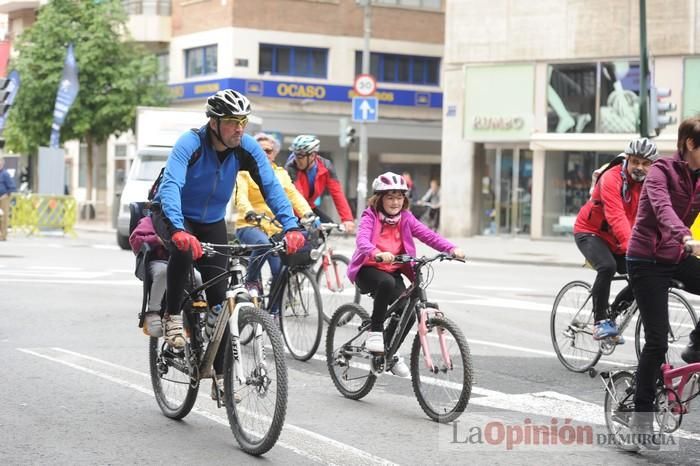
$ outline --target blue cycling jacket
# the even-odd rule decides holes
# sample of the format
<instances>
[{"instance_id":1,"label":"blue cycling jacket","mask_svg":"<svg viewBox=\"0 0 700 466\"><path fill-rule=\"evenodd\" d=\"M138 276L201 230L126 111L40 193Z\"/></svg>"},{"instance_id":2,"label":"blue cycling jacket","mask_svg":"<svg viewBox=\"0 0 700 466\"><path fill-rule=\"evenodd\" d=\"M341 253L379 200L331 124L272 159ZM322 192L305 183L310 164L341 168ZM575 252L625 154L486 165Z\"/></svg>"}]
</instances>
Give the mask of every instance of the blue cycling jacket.
<instances>
[{"instance_id":1,"label":"blue cycling jacket","mask_svg":"<svg viewBox=\"0 0 700 466\"><path fill-rule=\"evenodd\" d=\"M298 227L298 223L288 199L260 145L250 135L244 134L241 139L241 144L237 147L221 163L209 139L208 124L196 131L188 131L179 137L168 158L162 181L154 198L154 203L159 203L164 214L171 224L171 234L180 230L185 230L184 219L206 224L218 222L224 219L227 204L231 197L238 171L247 170L259 187L268 205L281 223L285 232ZM200 156L193 165L187 167L191 157L196 151L200 151Z\"/></svg>"}]
</instances>

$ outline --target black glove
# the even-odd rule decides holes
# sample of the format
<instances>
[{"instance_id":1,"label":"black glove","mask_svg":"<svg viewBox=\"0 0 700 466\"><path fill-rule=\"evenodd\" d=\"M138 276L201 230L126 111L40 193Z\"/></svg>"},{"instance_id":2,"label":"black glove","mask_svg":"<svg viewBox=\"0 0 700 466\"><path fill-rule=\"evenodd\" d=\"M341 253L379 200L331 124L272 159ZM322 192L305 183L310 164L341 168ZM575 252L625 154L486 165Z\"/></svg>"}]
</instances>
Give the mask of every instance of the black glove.
<instances>
[{"instance_id":1,"label":"black glove","mask_svg":"<svg viewBox=\"0 0 700 466\"><path fill-rule=\"evenodd\" d=\"M245 220L248 222L255 222L257 217L257 213L256 212L251 210L252 211L248 211L245 215Z\"/></svg>"}]
</instances>

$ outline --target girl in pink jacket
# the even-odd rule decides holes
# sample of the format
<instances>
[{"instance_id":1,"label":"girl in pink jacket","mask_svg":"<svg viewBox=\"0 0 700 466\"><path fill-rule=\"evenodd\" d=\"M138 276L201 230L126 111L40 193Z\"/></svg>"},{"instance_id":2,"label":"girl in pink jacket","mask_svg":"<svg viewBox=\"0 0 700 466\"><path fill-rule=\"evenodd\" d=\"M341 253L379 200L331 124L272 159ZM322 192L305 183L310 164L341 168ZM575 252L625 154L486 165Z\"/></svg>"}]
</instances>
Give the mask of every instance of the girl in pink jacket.
<instances>
[{"instance_id":1,"label":"girl in pink jacket","mask_svg":"<svg viewBox=\"0 0 700 466\"><path fill-rule=\"evenodd\" d=\"M406 288L403 281L402 272L413 280L411 266L393 263L395 256L402 254L416 255L414 237L438 251L450 253L459 258L464 258L464 252L422 223L408 210L409 204L407 197L408 186L403 176L390 172L386 172L375 179L372 185L373 195L368 201L368 206L362 214L356 240L356 248L348 268L348 276L359 288L363 293L374 292L375 298L373 307L371 328L365 346L371 352L384 353L383 325L388 306L396 300ZM396 375L407 377L410 371L400 357L391 370Z\"/></svg>"}]
</instances>

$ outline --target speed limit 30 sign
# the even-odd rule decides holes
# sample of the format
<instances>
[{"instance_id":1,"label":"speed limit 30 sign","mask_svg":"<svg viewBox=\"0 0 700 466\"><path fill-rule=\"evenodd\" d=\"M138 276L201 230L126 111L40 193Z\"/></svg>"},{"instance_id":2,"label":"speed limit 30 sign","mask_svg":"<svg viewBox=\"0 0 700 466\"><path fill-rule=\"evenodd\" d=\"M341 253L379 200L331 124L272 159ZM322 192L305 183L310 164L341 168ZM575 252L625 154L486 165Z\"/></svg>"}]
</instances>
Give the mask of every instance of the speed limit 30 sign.
<instances>
[{"instance_id":1,"label":"speed limit 30 sign","mask_svg":"<svg viewBox=\"0 0 700 466\"><path fill-rule=\"evenodd\" d=\"M376 90L376 80L372 75L368 74L361 74L356 76L354 84L354 91L360 96L369 96L373 95Z\"/></svg>"}]
</instances>

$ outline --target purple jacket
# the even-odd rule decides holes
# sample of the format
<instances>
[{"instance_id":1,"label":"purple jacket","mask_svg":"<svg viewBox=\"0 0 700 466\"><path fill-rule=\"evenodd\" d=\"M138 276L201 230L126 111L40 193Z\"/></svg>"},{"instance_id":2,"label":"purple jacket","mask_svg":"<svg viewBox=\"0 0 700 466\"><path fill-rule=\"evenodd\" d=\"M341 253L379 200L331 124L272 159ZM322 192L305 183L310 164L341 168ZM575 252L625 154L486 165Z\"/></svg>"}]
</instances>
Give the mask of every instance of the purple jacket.
<instances>
[{"instance_id":1,"label":"purple jacket","mask_svg":"<svg viewBox=\"0 0 700 466\"><path fill-rule=\"evenodd\" d=\"M376 243L381 231L381 221L373 208L368 207L362 214L356 238L356 248L348 267L347 274L350 280L354 283L359 270L373 254L376 250ZM410 211L404 210L401 214L401 219L399 225L403 247L406 254L415 256L416 250L414 236L422 242L436 250L443 252L451 252L456 246L431 230L417 219ZM412 281L413 277L412 269L406 263L401 269Z\"/></svg>"},{"instance_id":2,"label":"purple jacket","mask_svg":"<svg viewBox=\"0 0 700 466\"><path fill-rule=\"evenodd\" d=\"M635 224L629 242L627 254L629 258L649 259L665 263L677 264L687 255L683 248L682 237L691 235L690 227L700 211L700 180L693 182L692 173L687 164L677 152L671 157L661 159L653 164L643 186Z\"/></svg>"}]
</instances>

